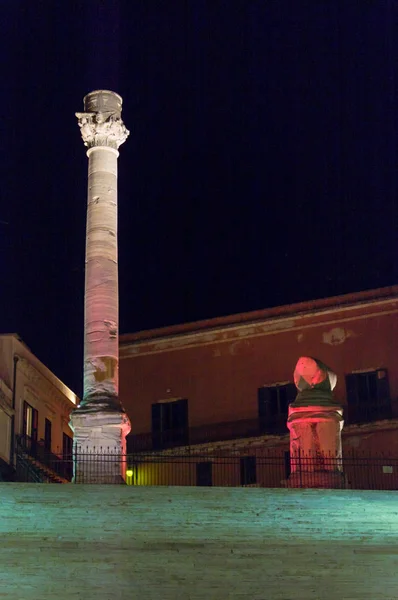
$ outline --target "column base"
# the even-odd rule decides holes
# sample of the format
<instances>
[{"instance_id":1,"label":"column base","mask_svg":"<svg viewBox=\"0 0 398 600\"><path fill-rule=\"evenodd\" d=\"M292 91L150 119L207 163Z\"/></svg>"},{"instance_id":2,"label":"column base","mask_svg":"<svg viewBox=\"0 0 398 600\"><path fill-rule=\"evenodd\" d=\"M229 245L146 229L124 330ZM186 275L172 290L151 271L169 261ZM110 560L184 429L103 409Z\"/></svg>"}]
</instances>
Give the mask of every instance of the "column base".
<instances>
[{"instance_id":1,"label":"column base","mask_svg":"<svg viewBox=\"0 0 398 600\"><path fill-rule=\"evenodd\" d=\"M73 483L84 483L119 484L125 482L126 458L126 435L130 432L131 426L127 414L123 412L113 412L108 409L102 410L88 410L84 407L80 409L76 409L71 415L70 425L74 433L73 451L74 467Z\"/></svg>"}]
</instances>

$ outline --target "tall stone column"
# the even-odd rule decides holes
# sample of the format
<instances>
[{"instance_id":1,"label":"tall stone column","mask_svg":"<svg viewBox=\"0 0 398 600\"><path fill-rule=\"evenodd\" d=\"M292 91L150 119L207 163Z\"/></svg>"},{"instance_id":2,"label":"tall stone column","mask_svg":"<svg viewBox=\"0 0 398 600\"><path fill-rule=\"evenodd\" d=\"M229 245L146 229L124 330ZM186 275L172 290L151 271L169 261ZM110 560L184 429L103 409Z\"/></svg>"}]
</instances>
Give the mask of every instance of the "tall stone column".
<instances>
[{"instance_id":1,"label":"tall stone column","mask_svg":"<svg viewBox=\"0 0 398 600\"><path fill-rule=\"evenodd\" d=\"M298 392L295 402L289 405L289 409L287 425L290 431L290 445L291 473L288 483L289 487L334 488L346 487L344 476L342 472L342 453L341 432L344 424L342 406L334 401L332 392L338 379L335 374L319 360L308 357L301 357L296 366L294 374L294 379Z\"/></svg>"},{"instance_id":2,"label":"tall stone column","mask_svg":"<svg viewBox=\"0 0 398 600\"><path fill-rule=\"evenodd\" d=\"M74 476L76 481L118 483L124 476L125 461L121 458L127 449L125 439L130 430L130 422L118 398L118 361L119 351L118 328L118 274L117 221L117 170L118 148L126 140L129 133L121 119L122 97L111 91L100 90L89 93L84 99L84 113L76 113L84 144L88 149L88 185L85 276L84 359L84 389L81 404L71 415L71 426L74 432L74 443L75 461ZM113 458L103 459L102 453L111 453Z\"/></svg>"}]
</instances>

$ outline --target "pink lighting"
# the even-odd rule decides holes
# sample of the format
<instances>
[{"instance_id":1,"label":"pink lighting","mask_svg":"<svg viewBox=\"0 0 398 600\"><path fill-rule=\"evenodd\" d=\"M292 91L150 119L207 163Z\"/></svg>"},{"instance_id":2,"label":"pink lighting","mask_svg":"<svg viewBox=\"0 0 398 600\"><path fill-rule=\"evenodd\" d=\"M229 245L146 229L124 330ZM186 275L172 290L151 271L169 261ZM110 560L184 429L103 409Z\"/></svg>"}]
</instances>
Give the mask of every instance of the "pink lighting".
<instances>
[{"instance_id":1,"label":"pink lighting","mask_svg":"<svg viewBox=\"0 0 398 600\"><path fill-rule=\"evenodd\" d=\"M294 383L300 392L304 389L313 388L314 386L323 382L329 377L331 390L333 390L337 381L336 375L320 362L310 357L301 357L298 361L294 373Z\"/></svg>"},{"instance_id":2,"label":"pink lighting","mask_svg":"<svg viewBox=\"0 0 398 600\"><path fill-rule=\"evenodd\" d=\"M289 409L287 425L290 431L291 475L289 479L290 487L300 487L307 478L308 487L344 487L345 481L342 472L342 455L341 432L343 425L343 409L334 401L332 391L337 383L337 377L330 369L319 360L309 357L299 357L294 373L294 381L299 393L294 402L289 405Z\"/></svg>"}]
</instances>

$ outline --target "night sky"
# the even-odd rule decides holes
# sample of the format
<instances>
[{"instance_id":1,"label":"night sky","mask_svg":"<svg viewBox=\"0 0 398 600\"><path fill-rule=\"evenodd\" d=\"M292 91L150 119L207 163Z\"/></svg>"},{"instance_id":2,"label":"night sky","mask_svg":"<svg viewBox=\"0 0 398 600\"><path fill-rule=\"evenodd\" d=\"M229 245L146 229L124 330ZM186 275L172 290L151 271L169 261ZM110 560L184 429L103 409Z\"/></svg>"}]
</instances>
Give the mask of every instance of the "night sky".
<instances>
[{"instance_id":1,"label":"night sky","mask_svg":"<svg viewBox=\"0 0 398 600\"><path fill-rule=\"evenodd\" d=\"M82 384L84 260L87 160L74 112L83 110L83 95L97 88L116 90L124 99L123 120L132 133L119 152L119 191L120 333L129 332L394 284L398 283L397 140L398 3L393 0L289 0L176 0L76 1L2 0L1 5L1 184L0 239L1 277L0 332L18 332L35 354L80 395Z\"/></svg>"}]
</instances>

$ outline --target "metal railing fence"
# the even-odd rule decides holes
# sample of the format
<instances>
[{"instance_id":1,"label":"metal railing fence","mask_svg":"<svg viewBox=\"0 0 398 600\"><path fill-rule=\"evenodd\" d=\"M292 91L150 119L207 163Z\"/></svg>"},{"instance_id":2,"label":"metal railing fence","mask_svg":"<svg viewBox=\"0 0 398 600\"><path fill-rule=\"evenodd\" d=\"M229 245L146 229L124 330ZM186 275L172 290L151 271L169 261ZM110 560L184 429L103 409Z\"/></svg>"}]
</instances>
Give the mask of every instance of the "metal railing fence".
<instances>
[{"instance_id":1,"label":"metal railing fence","mask_svg":"<svg viewBox=\"0 0 398 600\"><path fill-rule=\"evenodd\" d=\"M316 487L391 490L398 489L398 458L386 456L368 456L364 454L351 454L341 458L329 456L306 456L302 455L292 456L287 452L267 452L262 449L248 452L217 452L198 454L144 454L128 455L126 460L127 468L127 482L132 485L197 485L229 487L255 487L272 488L291 487L312 488ZM82 455L79 459L84 461L86 457Z\"/></svg>"},{"instance_id":2,"label":"metal railing fence","mask_svg":"<svg viewBox=\"0 0 398 600\"><path fill-rule=\"evenodd\" d=\"M99 448L90 450L80 448L75 454L54 459L54 455L42 456L43 462L51 471L66 475L65 479L71 480L73 468L75 467L74 483L125 483L136 486L204 486L280 488L284 487L319 488L339 488L387 490L398 490L398 458L386 455L369 456L358 452L347 454L342 458L322 455L313 456L295 455L273 449L265 450L260 448L204 452L178 452L174 451L127 454L122 456L117 450ZM22 466L29 471L29 456L24 455ZM43 482L51 481L46 471L42 478ZM26 480L39 480L31 478Z\"/></svg>"},{"instance_id":3,"label":"metal railing fence","mask_svg":"<svg viewBox=\"0 0 398 600\"><path fill-rule=\"evenodd\" d=\"M16 448L18 481L59 482L59 479L76 483L124 483L137 486L188 486L257 487L272 488L291 487L312 488L316 487L389 490L398 490L398 457L382 454L370 456L364 453L356 452L347 453L342 457L321 454L315 455L292 455L288 452L273 448L240 448L225 450L200 451L192 447L183 451L176 449L157 452L138 452L121 455L117 449L103 448L78 448L74 454L58 455L47 451L43 443L34 441L26 436L18 436Z\"/></svg>"}]
</instances>

